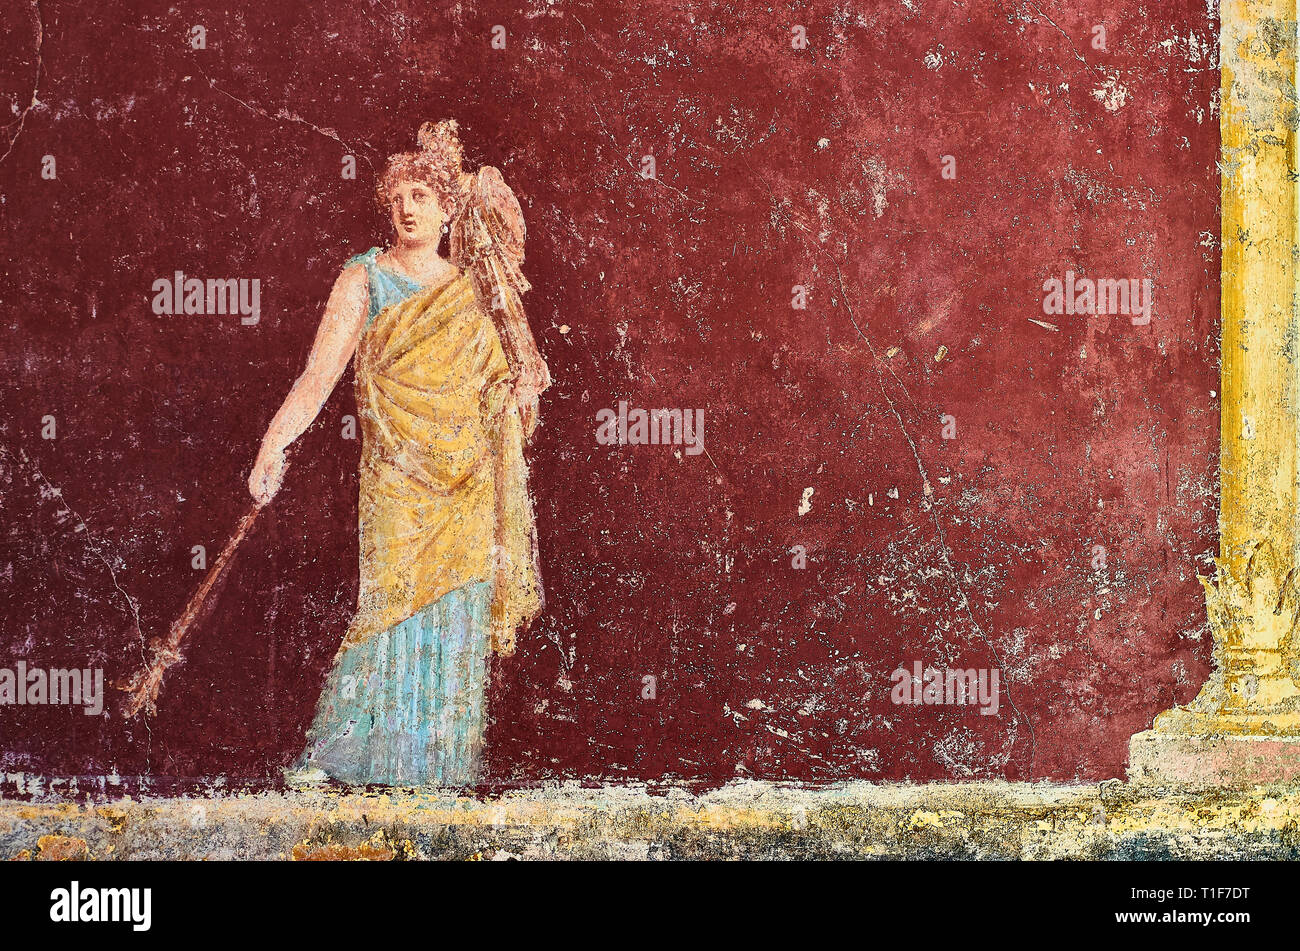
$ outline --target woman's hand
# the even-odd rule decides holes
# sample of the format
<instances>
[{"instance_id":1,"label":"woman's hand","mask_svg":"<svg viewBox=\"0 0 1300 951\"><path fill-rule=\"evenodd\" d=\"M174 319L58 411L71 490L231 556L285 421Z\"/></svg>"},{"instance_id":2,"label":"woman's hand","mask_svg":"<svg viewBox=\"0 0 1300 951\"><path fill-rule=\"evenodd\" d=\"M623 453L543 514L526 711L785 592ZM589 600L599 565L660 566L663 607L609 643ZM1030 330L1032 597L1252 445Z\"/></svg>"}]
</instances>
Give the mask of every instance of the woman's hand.
<instances>
[{"instance_id":1,"label":"woman's hand","mask_svg":"<svg viewBox=\"0 0 1300 951\"><path fill-rule=\"evenodd\" d=\"M533 402L551 385L552 381L548 368L544 360L539 357L525 363L515 378L512 388L515 401L520 407Z\"/></svg>"},{"instance_id":2,"label":"woman's hand","mask_svg":"<svg viewBox=\"0 0 1300 951\"><path fill-rule=\"evenodd\" d=\"M296 381L268 427L248 480L248 490L260 508L268 504L280 489L286 465L285 451L314 421L352 356L365 325L369 297L367 272L364 264L358 263L344 269L334 284L303 373Z\"/></svg>"},{"instance_id":3,"label":"woman's hand","mask_svg":"<svg viewBox=\"0 0 1300 951\"><path fill-rule=\"evenodd\" d=\"M537 425L539 413L539 397L552 383L548 367L544 361L540 357L530 361L524 366L512 385L512 395L514 403L518 408L525 438L530 438Z\"/></svg>"},{"instance_id":4,"label":"woman's hand","mask_svg":"<svg viewBox=\"0 0 1300 951\"><path fill-rule=\"evenodd\" d=\"M285 452L263 444L249 477L248 486L251 495L259 506L264 506L269 503L281 487L286 466Z\"/></svg>"},{"instance_id":5,"label":"woman's hand","mask_svg":"<svg viewBox=\"0 0 1300 951\"><path fill-rule=\"evenodd\" d=\"M539 414L538 395L550 386L551 378L544 362L538 358L517 375L486 384L480 396L480 405L486 422L493 426L513 410L518 412L525 438L530 437L536 427Z\"/></svg>"}]
</instances>

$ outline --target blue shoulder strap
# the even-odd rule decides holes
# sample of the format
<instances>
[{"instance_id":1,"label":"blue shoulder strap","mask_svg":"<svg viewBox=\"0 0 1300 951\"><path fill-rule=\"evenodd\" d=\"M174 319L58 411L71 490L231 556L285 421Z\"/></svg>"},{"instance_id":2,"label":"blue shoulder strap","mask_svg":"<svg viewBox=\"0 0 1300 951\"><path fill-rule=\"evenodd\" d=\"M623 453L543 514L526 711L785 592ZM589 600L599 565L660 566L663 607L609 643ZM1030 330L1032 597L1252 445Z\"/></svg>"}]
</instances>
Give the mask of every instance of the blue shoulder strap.
<instances>
[{"instance_id":1,"label":"blue shoulder strap","mask_svg":"<svg viewBox=\"0 0 1300 951\"><path fill-rule=\"evenodd\" d=\"M380 308L382 292L378 284L378 274L376 260L382 249L373 247L367 251L349 258L344 265L344 270L356 264L362 264L366 271L368 282L368 295L369 301L367 323L374 318Z\"/></svg>"}]
</instances>

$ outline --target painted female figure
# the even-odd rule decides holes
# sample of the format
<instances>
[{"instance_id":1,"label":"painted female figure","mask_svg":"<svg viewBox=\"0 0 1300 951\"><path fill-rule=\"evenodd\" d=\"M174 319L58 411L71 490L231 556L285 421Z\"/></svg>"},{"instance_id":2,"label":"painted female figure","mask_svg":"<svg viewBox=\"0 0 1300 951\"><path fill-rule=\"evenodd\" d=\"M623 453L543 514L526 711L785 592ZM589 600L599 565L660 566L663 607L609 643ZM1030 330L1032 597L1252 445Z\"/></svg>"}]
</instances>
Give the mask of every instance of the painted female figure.
<instances>
[{"instance_id":1,"label":"painted female figure","mask_svg":"<svg viewBox=\"0 0 1300 951\"><path fill-rule=\"evenodd\" d=\"M360 485L360 587L357 611L333 664L301 757L287 774L292 782L329 777L353 784L468 785L476 780L485 726L486 685L490 652L512 653L516 631L541 611L542 593L522 446L537 422L538 396L551 382L521 307L520 296L531 287L521 272L525 231L519 204L495 167L465 173L456 122L449 120L421 127L418 152L392 156L377 183L377 197L396 230L391 248L371 250L348 261L333 287L306 366L270 425L249 479L250 493L265 505L283 481L286 448L311 424L355 353L355 387L362 434ZM449 235L449 257L438 254L442 234Z\"/></svg>"}]
</instances>

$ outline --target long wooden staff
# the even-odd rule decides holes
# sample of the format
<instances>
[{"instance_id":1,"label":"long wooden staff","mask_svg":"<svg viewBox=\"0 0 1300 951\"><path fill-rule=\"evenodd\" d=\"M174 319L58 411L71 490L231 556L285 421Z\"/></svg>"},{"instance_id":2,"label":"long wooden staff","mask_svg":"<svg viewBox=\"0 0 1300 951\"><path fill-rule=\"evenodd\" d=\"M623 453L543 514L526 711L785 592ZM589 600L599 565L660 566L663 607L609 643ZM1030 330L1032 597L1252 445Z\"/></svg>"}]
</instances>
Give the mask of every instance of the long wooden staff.
<instances>
[{"instance_id":1,"label":"long wooden staff","mask_svg":"<svg viewBox=\"0 0 1300 951\"><path fill-rule=\"evenodd\" d=\"M157 713L156 703L166 670L183 658L179 648L186 635L203 614L210 594L225 572L236 549L251 528L262 508L260 504L255 504L242 518L200 586L180 616L173 624L166 641L155 638L151 641L152 659L148 667L136 673L128 683L118 687L130 694L123 715L127 718L135 717L143 708L149 717Z\"/></svg>"}]
</instances>

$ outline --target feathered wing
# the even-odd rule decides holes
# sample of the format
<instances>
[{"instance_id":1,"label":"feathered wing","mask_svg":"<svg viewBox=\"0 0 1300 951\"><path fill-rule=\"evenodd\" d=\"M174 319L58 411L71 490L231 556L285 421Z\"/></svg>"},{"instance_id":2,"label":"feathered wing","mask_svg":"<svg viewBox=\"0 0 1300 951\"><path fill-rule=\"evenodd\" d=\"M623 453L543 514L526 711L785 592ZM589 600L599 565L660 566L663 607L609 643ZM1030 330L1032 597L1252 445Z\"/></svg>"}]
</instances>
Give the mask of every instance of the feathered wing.
<instances>
[{"instance_id":1,"label":"feathered wing","mask_svg":"<svg viewBox=\"0 0 1300 951\"><path fill-rule=\"evenodd\" d=\"M544 603L532 503L527 488L527 470L523 455L523 444L537 422L536 400L525 414L508 413L498 423L496 461L497 511L495 572L491 627L493 648L506 656L514 651L516 630L527 626L540 612ZM481 305L490 313L502 310L507 319L497 325L526 324L520 296L532 287L522 273L526 232L521 206L497 169L487 165L475 175L464 210L451 230L451 260L470 274ZM495 419L503 401L508 399L508 386L497 386L485 395L487 415ZM515 349L506 333L501 340L509 355Z\"/></svg>"},{"instance_id":2,"label":"feathered wing","mask_svg":"<svg viewBox=\"0 0 1300 951\"><path fill-rule=\"evenodd\" d=\"M512 371L516 371L519 359L518 328L528 326L521 295L532 288L522 271L526 234L522 208L497 168L485 165L474 176L469 186L466 204L451 230L451 260L469 274L480 304L495 322ZM510 383L505 383L487 396L494 417L509 396ZM525 438L531 437L537 422L537 405L523 408Z\"/></svg>"},{"instance_id":3,"label":"feathered wing","mask_svg":"<svg viewBox=\"0 0 1300 951\"><path fill-rule=\"evenodd\" d=\"M527 292L532 287L522 272L525 250L526 228L519 202L497 168L486 166L479 170L470 186L467 204L452 233L451 257L459 266L472 268L479 279L489 286L482 288L491 302L497 293L503 298ZM501 300L506 307L522 304L517 298L513 301Z\"/></svg>"}]
</instances>

